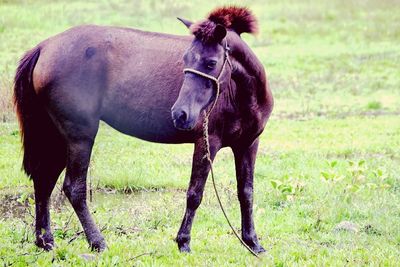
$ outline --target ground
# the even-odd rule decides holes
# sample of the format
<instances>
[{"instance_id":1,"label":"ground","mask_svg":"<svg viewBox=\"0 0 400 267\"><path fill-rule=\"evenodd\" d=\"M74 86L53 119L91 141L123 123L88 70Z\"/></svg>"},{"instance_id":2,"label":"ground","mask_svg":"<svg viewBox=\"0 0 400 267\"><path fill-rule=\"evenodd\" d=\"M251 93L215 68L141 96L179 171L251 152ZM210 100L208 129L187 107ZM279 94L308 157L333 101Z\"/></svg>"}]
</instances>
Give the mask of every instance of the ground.
<instances>
[{"instance_id":1,"label":"ground","mask_svg":"<svg viewBox=\"0 0 400 267\"><path fill-rule=\"evenodd\" d=\"M34 204L32 183L20 169L22 156L17 125L11 103L12 81L18 58L27 50L45 38L75 25L86 24L121 25L154 31L187 34L187 29L176 21L175 16L196 20L204 17L207 11L228 1L129 1L123 0L101 1L10 1L0 0L0 141L0 261L5 265L50 265L75 266L79 264L92 266L129 265L239 265L314 266L373 265L396 266L400 260L400 86L400 29L395 22L400 20L400 4L396 0L343 1L240 1L253 9L260 22L259 36L243 36L265 65L276 101L274 112L261 139L255 174L255 222L260 241L267 251L259 261L247 253L234 236L223 217L209 181L193 227L192 254L179 254L174 239L184 212L186 188L190 172L192 145L165 145L153 144L122 135L106 125L102 125L95 145L89 174L92 191L91 210L108 243L108 248L102 255L90 252L79 223L69 204L57 188L53 194L52 223L57 246L53 252L44 252L34 246L33 224ZM229 215L236 228L241 225L232 154L228 148L218 154L215 164L217 185Z\"/></svg>"}]
</instances>

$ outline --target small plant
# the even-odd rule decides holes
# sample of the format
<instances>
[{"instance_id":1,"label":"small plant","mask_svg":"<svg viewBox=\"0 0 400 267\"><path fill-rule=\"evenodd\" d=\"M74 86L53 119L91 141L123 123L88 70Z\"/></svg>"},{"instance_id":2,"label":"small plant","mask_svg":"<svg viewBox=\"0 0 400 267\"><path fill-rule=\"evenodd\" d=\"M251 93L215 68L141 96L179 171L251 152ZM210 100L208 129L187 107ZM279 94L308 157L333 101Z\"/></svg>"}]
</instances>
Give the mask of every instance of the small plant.
<instances>
[{"instance_id":1,"label":"small plant","mask_svg":"<svg viewBox=\"0 0 400 267\"><path fill-rule=\"evenodd\" d=\"M321 171L321 175L324 180L328 182L337 183L343 180L345 177L342 175L337 174L335 168L337 164L337 162L335 159L334 161L328 162L327 163L329 167L329 170L327 171Z\"/></svg>"},{"instance_id":2,"label":"small plant","mask_svg":"<svg viewBox=\"0 0 400 267\"><path fill-rule=\"evenodd\" d=\"M18 197L17 202L19 202L19 203L24 205L29 204L31 206L33 206L35 204L35 200L30 196L32 195L28 193L25 193L21 194L19 198Z\"/></svg>"},{"instance_id":3,"label":"small plant","mask_svg":"<svg viewBox=\"0 0 400 267\"><path fill-rule=\"evenodd\" d=\"M391 187L391 186L387 181L389 177L386 170L378 169L372 172L376 179L377 178L378 180L375 188L386 189Z\"/></svg>"},{"instance_id":4,"label":"small plant","mask_svg":"<svg viewBox=\"0 0 400 267\"><path fill-rule=\"evenodd\" d=\"M293 200L296 194L297 195L303 191L305 186L304 182L297 180L299 179L290 178L286 181L276 180L271 180L270 182L275 192L276 192L278 196L282 197L286 200Z\"/></svg>"},{"instance_id":5,"label":"small plant","mask_svg":"<svg viewBox=\"0 0 400 267\"><path fill-rule=\"evenodd\" d=\"M382 108L382 106L381 102L377 101L371 101L367 104L367 108L370 110L378 110Z\"/></svg>"},{"instance_id":6,"label":"small plant","mask_svg":"<svg viewBox=\"0 0 400 267\"><path fill-rule=\"evenodd\" d=\"M387 172L381 169L376 169L378 170L373 171L373 173L375 177L381 179L379 180L384 181L388 178L388 174L386 173Z\"/></svg>"},{"instance_id":7,"label":"small plant","mask_svg":"<svg viewBox=\"0 0 400 267\"><path fill-rule=\"evenodd\" d=\"M349 161L348 162L349 166L348 171L349 174L352 179L352 184L360 183L364 182L366 177L365 174L367 169L365 165L365 160L361 160L357 162Z\"/></svg>"}]
</instances>

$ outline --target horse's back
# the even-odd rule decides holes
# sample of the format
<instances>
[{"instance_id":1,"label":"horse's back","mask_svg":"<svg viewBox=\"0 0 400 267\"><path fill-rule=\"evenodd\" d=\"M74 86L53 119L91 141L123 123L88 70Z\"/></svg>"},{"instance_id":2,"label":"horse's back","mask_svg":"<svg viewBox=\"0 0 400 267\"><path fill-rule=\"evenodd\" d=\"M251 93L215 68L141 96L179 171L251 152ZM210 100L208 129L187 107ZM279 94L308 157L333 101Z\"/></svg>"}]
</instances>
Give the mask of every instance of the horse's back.
<instances>
[{"instance_id":1,"label":"horse's back","mask_svg":"<svg viewBox=\"0 0 400 267\"><path fill-rule=\"evenodd\" d=\"M87 25L73 28L48 39L40 44L41 53L33 74L33 79L35 91L47 100L48 110L71 120L88 122L93 121L103 120L121 132L151 141L168 143L172 142L189 141L182 136L188 136L176 130L173 125L170 114L170 109L178 94L182 81L182 54L190 42L190 38L163 34L144 32L126 28L108 27Z\"/></svg>"}]
</instances>

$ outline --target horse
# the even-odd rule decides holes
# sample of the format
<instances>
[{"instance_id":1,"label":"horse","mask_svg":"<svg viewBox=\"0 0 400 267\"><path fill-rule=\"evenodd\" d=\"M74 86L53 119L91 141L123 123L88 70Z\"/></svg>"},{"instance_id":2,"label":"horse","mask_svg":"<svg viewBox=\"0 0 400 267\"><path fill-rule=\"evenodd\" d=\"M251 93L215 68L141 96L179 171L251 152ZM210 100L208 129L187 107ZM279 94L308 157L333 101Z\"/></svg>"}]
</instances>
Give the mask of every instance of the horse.
<instances>
[{"instance_id":1,"label":"horse","mask_svg":"<svg viewBox=\"0 0 400 267\"><path fill-rule=\"evenodd\" d=\"M147 141L172 144L193 143L194 147L191 175L186 197L186 209L176 240L180 252L190 252L191 230L195 213L201 202L205 185L211 165L205 158L206 148L203 138L202 125L207 115L208 123L209 157L212 161L221 148L229 147L233 150L236 172L238 198L240 203L242 239L256 253L265 252L256 235L253 217L253 186L254 168L260 136L273 109L273 99L263 66L249 47L239 36L243 33L256 33L258 27L256 18L248 8L233 6L215 8L207 18L194 23L185 19L179 19L192 34L183 36L142 31L130 28L88 25L77 26L43 41L24 55L17 68L14 83L14 102L18 118L23 149L23 170L33 181L35 201L35 244L46 251L54 248L54 240L50 226L49 206L50 196L62 171L66 169L62 188L80 221L90 248L99 252L106 248L106 242L95 223L88 208L86 179L93 144L101 121L121 132Z\"/></svg>"}]
</instances>

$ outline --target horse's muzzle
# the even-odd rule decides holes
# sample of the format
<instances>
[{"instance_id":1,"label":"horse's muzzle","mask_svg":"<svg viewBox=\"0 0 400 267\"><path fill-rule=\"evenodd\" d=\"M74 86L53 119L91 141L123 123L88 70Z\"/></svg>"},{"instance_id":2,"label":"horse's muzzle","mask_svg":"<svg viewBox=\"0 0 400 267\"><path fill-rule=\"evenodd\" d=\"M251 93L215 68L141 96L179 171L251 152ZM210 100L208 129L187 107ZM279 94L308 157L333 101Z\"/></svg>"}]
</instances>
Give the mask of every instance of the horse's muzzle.
<instances>
[{"instance_id":1,"label":"horse's muzzle","mask_svg":"<svg viewBox=\"0 0 400 267\"><path fill-rule=\"evenodd\" d=\"M185 131L191 130L194 128L195 124L193 120L189 119L188 112L183 109L178 109L172 108L171 113L171 114L175 128L179 129L180 130L187 130Z\"/></svg>"}]
</instances>

